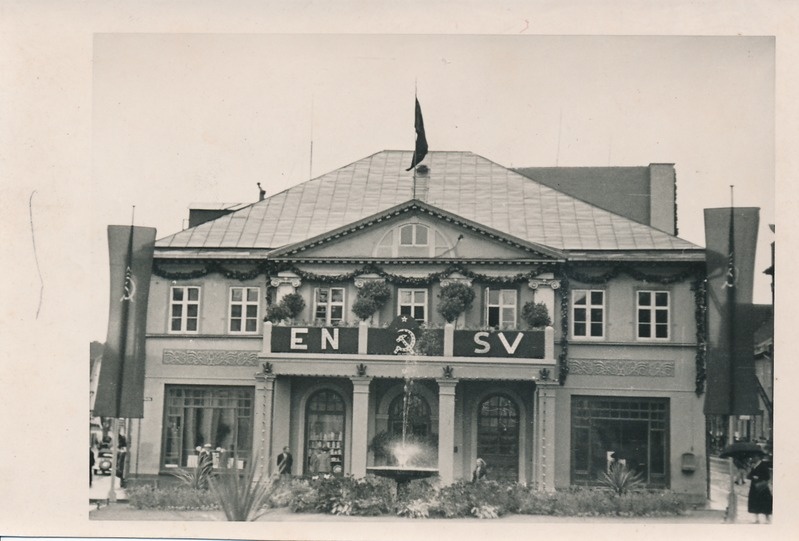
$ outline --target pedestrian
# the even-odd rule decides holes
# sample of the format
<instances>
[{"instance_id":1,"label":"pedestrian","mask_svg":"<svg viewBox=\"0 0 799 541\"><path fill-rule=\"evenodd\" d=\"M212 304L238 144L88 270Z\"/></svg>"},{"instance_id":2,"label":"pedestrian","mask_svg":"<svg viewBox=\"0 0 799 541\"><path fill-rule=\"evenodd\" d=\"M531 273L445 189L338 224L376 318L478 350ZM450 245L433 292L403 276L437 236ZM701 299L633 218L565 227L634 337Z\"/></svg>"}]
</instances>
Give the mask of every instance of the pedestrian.
<instances>
[{"instance_id":1,"label":"pedestrian","mask_svg":"<svg viewBox=\"0 0 799 541\"><path fill-rule=\"evenodd\" d=\"M476 458L475 468L472 477L472 483L475 483L486 477L487 473L487 465L485 461L481 458Z\"/></svg>"},{"instance_id":2,"label":"pedestrian","mask_svg":"<svg viewBox=\"0 0 799 541\"><path fill-rule=\"evenodd\" d=\"M89 477L89 485L91 489L93 482L93 470L95 463L95 456L94 451L90 446Z\"/></svg>"},{"instance_id":3,"label":"pedestrian","mask_svg":"<svg viewBox=\"0 0 799 541\"><path fill-rule=\"evenodd\" d=\"M329 447L325 446L321 450L321 452L317 456L317 467L316 471L321 474L329 474L331 471L331 457L329 453Z\"/></svg>"},{"instance_id":4,"label":"pedestrian","mask_svg":"<svg viewBox=\"0 0 799 541\"><path fill-rule=\"evenodd\" d=\"M117 452L117 468L116 473L120 480L120 487L124 489L126 485L125 472L125 462L127 450L127 443L124 434L119 434Z\"/></svg>"},{"instance_id":5,"label":"pedestrian","mask_svg":"<svg viewBox=\"0 0 799 541\"><path fill-rule=\"evenodd\" d=\"M733 459L733 463L736 469L735 484L745 484L749 468L748 461L749 460L745 458L735 457Z\"/></svg>"},{"instance_id":6,"label":"pedestrian","mask_svg":"<svg viewBox=\"0 0 799 541\"><path fill-rule=\"evenodd\" d=\"M291 470L293 462L293 458L291 454L288 446L285 446L282 453L277 457L277 463L278 473L282 476L287 477L291 477Z\"/></svg>"},{"instance_id":7,"label":"pedestrian","mask_svg":"<svg viewBox=\"0 0 799 541\"><path fill-rule=\"evenodd\" d=\"M772 513L773 499L769 484L771 477L770 469L768 464L762 460L762 456L759 455L754 458L753 466L747 477L751 482L748 497L748 512L754 514L756 523L760 523L759 516L761 514L765 515L766 522L770 522L770 516Z\"/></svg>"}]
</instances>

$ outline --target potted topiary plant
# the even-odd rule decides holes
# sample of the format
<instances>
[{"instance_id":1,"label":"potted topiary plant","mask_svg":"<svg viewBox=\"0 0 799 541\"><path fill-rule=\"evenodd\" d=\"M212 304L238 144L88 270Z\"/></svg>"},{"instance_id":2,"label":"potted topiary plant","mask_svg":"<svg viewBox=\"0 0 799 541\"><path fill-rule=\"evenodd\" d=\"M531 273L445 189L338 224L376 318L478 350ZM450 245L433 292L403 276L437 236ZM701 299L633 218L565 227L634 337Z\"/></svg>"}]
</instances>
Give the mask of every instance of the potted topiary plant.
<instances>
[{"instance_id":1,"label":"potted topiary plant","mask_svg":"<svg viewBox=\"0 0 799 541\"><path fill-rule=\"evenodd\" d=\"M522 319L532 328L542 328L551 325L551 321L547 307L543 302L536 303L531 301L526 303L523 307L521 313Z\"/></svg>"},{"instance_id":2,"label":"potted topiary plant","mask_svg":"<svg viewBox=\"0 0 799 541\"><path fill-rule=\"evenodd\" d=\"M286 320L294 320L302 311L305 307L305 302L301 295L297 293L292 293L284 296L278 304L271 304L267 307L265 321L269 321L276 324Z\"/></svg>"},{"instance_id":3,"label":"potted topiary plant","mask_svg":"<svg viewBox=\"0 0 799 541\"><path fill-rule=\"evenodd\" d=\"M464 312L470 309L475 299L475 293L473 289L465 283L459 282L453 282L442 286L438 295L440 300L437 309L440 315L449 323L454 322Z\"/></svg>"},{"instance_id":4,"label":"potted topiary plant","mask_svg":"<svg viewBox=\"0 0 799 541\"><path fill-rule=\"evenodd\" d=\"M363 321L372 317L378 311L382 308L391 297L391 289L387 284L381 281L368 281L359 289L357 297L352 307L352 311L357 317Z\"/></svg>"}]
</instances>

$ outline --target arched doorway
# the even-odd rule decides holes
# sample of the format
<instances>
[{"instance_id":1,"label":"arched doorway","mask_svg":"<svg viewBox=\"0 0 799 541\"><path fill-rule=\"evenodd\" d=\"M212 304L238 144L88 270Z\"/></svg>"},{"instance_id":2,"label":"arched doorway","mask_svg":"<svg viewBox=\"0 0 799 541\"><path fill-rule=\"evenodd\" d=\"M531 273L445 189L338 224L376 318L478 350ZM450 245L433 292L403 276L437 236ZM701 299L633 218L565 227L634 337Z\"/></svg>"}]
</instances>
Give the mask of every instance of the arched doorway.
<instances>
[{"instance_id":1,"label":"arched doorway","mask_svg":"<svg viewBox=\"0 0 799 541\"><path fill-rule=\"evenodd\" d=\"M314 393L307 401L306 410L306 456L305 473L313 473L310 468L313 457L327 447L330 458L332 473L340 474L344 472L345 410L345 402L337 392L329 389L324 389Z\"/></svg>"},{"instance_id":2,"label":"arched doorway","mask_svg":"<svg viewBox=\"0 0 799 541\"><path fill-rule=\"evenodd\" d=\"M407 407L407 412L406 416L407 420L406 435L421 438L426 438L431 432L431 418L430 407L426 400L420 395L414 393L407 396L407 405L405 399L405 394L401 394L392 401L389 410L389 418L388 425L389 433L393 436L402 436L403 414L403 410Z\"/></svg>"},{"instance_id":3,"label":"arched doorway","mask_svg":"<svg viewBox=\"0 0 799 541\"><path fill-rule=\"evenodd\" d=\"M477 436L477 456L484 459L488 465L490 479L495 480L518 481L519 467L519 410L515 403L507 395L495 394L489 396L482 401L478 409Z\"/></svg>"}]
</instances>

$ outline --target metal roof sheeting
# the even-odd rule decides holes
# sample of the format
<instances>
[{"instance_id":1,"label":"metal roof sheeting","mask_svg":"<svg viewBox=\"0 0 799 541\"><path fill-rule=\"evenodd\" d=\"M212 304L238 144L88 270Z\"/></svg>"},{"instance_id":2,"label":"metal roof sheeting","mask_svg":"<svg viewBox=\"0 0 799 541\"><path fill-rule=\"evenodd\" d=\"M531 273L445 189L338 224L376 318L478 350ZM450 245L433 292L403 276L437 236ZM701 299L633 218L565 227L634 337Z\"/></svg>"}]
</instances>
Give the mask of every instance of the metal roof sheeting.
<instances>
[{"instance_id":1,"label":"metal roof sheeting","mask_svg":"<svg viewBox=\"0 0 799 541\"><path fill-rule=\"evenodd\" d=\"M417 197L433 206L521 239L563 250L696 250L701 248L687 241L607 211L551 188L470 152L429 152L423 163L430 169L424 177L426 186L423 191L418 189L422 175L417 174ZM404 171L412 158L412 151L382 151L284 191L217 219L160 239L155 245L159 248L225 249L273 249L303 241L378 213L412 199L413 171Z\"/></svg>"}]
</instances>

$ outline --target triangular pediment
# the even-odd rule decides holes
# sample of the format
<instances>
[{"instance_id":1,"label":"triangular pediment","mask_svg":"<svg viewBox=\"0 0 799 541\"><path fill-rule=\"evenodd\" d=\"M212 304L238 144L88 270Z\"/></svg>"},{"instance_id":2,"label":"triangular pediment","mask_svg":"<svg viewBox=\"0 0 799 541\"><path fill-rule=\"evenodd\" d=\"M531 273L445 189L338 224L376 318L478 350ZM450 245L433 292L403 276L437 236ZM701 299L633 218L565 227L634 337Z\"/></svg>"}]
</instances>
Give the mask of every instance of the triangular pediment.
<instances>
[{"instance_id":1,"label":"triangular pediment","mask_svg":"<svg viewBox=\"0 0 799 541\"><path fill-rule=\"evenodd\" d=\"M305 260L309 259L330 261L341 260L444 260L501 261L514 260L556 261L565 259L564 255L558 250L519 239L417 200L411 200L402 204L307 240L282 247L269 254L270 259Z\"/></svg>"}]
</instances>

